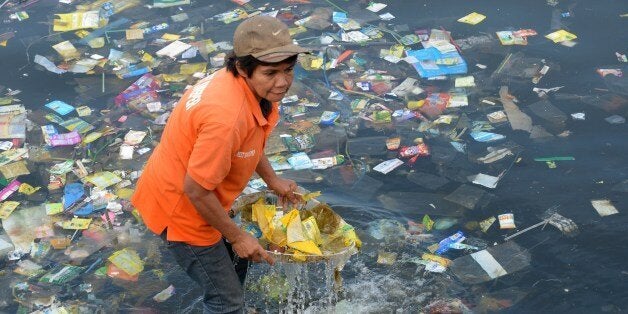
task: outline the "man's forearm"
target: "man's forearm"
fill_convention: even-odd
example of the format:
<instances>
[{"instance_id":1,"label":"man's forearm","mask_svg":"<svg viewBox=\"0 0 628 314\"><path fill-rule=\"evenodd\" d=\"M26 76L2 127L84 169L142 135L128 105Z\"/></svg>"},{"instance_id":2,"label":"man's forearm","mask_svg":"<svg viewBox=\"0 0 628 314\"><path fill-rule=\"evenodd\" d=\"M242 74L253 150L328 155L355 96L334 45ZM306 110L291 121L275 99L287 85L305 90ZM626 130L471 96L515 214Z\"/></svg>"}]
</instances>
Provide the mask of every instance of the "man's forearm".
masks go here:
<instances>
[{"instance_id":1,"label":"man's forearm","mask_svg":"<svg viewBox=\"0 0 628 314\"><path fill-rule=\"evenodd\" d=\"M186 175L184 186L184 191L196 209L206 222L218 230L226 238L231 242L233 242L240 236L241 230L230 218L213 191L207 190L194 181L192 178Z\"/></svg>"},{"instance_id":2,"label":"man's forearm","mask_svg":"<svg viewBox=\"0 0 628 314\"><path fill-rule=\"evenodd\" d=\"M267 184L271 184L270 183L278 178L270 163L265 155L263 155L260 159L256 168L256 172Z\"/></svg>"}]
</instances>

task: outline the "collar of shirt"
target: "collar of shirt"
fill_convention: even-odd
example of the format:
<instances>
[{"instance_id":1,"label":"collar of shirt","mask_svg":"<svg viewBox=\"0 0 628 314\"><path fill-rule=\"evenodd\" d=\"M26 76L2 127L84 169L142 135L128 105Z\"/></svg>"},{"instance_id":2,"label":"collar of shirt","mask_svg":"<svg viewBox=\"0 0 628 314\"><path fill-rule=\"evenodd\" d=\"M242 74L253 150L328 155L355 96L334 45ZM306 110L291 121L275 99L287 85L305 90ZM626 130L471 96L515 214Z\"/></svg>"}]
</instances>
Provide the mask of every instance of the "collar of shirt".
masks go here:
<instances>
[{"instance_id":1,"label":"collar of shirt","mask_svg":"<svg viewBox=\"0 0 628 314\"><path fill-rule=\"evenodd\" d=\"M259 103L261 99L256 96L250 88L243 77L239 76L238 75L237 80L242 88L246 95L248 104L251 111L255 119L259 126L265 127L269 125L274 126L277 122L279 118L278 111L278 103L272 103L271 109L271 113L269 114L268 119L264 117Z\"/></svg>"}]
</instances>

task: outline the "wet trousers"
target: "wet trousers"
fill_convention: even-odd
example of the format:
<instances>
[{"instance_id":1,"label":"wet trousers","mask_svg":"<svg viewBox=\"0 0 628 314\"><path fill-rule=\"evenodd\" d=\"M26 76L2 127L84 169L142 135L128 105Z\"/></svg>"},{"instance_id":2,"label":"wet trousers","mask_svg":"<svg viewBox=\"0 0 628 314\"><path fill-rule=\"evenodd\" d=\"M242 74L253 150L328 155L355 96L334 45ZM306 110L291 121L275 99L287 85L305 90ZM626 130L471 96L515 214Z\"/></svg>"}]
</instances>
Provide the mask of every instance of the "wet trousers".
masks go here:
<instances>
[{"instance_id":1,"label":"wet trousers","mask_svg":"<svg viewBox=\"0 0 628 314\"><path fill-rule=\"evenodd\" d=\"M234 254L230 244L224 240L210 246L194 246L181 242L166 241L166 230L161 236L170 252L172 252L177 262L192 280L196 282L203 290L203 313L242 313L244 304L243 295L243 287L248 267L248 260L242 259Z\"/></svg>"}]
</instances>

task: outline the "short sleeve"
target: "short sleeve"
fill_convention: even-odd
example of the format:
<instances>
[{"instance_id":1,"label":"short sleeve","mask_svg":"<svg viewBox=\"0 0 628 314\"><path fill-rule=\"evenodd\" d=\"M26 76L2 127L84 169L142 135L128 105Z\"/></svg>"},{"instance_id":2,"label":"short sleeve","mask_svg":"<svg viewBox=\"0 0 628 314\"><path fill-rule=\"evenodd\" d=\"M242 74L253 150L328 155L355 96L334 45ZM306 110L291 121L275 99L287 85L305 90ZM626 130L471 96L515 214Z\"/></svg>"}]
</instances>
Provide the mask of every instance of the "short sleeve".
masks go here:
<instances>
[{"instance_id":1,"label":"short sleeve","mask_svg":"<svg viewBox=\"0 0 628 314\"><path fill-rule=\"evenodd\" d=\"M218 123L215 122L202 125L192 150L188 164L187 172L190 177L199 184L208 190L214 190L219 183L221 183L230 171L231 165L231 159L234 154L234 150L239 146L239 137L237 132L234 128Z\"/></svg>"}]
</instances>

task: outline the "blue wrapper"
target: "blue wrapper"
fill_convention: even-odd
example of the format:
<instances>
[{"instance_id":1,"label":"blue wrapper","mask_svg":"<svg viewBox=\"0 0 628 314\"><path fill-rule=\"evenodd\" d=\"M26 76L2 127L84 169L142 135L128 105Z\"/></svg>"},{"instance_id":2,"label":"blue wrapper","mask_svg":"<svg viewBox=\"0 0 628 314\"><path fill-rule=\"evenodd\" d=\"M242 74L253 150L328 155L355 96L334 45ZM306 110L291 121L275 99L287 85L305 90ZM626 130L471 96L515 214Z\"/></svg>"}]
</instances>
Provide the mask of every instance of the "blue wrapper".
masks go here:
<instances>
[{"instance_id":1,"label":"blue wrapper","mask_svg":"<svg viewBox=\"0 0 628 314\"><path fill-rule=\"evenodd\" d=\"M340 115L340 113L338 112L326 111L325 110L320 118L320 124L323 125L333 125L335 121Z\"/></svg>"},{"instance_id":2,"label":"blue wrapper","mask_svg":"<svg viewBox=\"0 0 628 314\"><path fill-rule=\"evenodd\" d=\"M459 231L454 234L444 239L439 242L438 248L435 253L440 255L446 252L450 249L452 244L456 243L460 243L466 239L463 232Z\"/></svg>"},{"instance_id":3,"label":"blue wrapper","mask_svg":"<svg viewBox=\"0 0 628 314\"><path fill-rule=\"evenodd\" d=\"M252 224L247 224L244 228L244 230L256 238L261 238L262 234L262 232L260 228L256 225Z\"/></svg>"}]
</instances>

